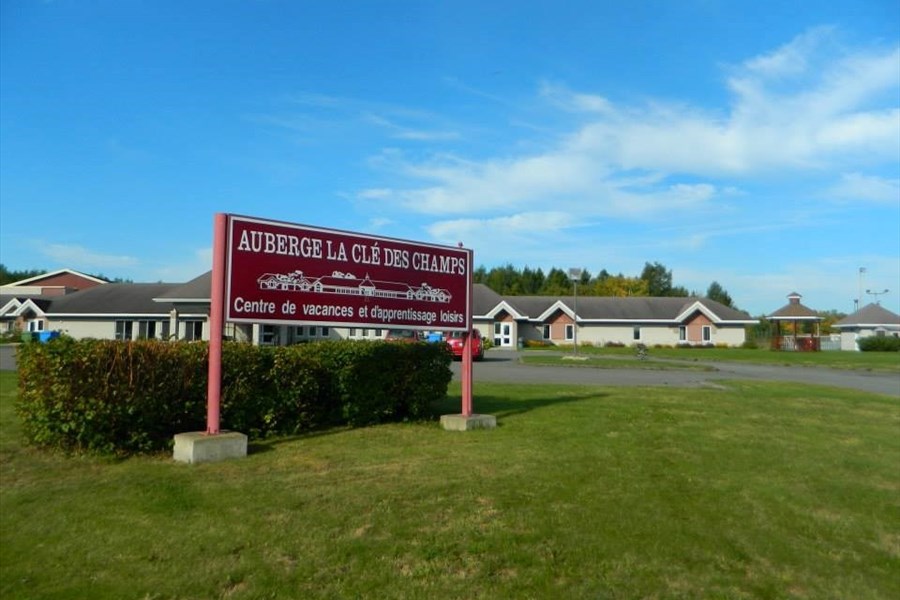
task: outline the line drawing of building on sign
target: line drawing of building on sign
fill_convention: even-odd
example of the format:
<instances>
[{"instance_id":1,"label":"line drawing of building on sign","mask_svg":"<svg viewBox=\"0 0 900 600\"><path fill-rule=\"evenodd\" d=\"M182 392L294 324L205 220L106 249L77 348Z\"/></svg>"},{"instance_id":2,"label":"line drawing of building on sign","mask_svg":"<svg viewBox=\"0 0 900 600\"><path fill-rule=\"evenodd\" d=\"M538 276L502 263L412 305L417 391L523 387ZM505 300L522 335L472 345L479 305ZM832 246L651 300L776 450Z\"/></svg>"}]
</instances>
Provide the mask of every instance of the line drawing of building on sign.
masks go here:
<instances>
[{"instance_id":1,"label":"line drawing of building on sign","mask_svg":"<svg viewBox=\"0 0 900 600\"><path fill-rule=\"evenodd\" d=\"M368 275L361 279L350 273L335 271L330 275L315 277L308 277L300 269L286 274L276 273L265 273L257 279L259 290L270 290L362 296L377 298L412 300L442 303L449 303L453 297L448 290L431 286L425 282L416 287L402 282L372 280Z\"/></svg>"}]
</instances>

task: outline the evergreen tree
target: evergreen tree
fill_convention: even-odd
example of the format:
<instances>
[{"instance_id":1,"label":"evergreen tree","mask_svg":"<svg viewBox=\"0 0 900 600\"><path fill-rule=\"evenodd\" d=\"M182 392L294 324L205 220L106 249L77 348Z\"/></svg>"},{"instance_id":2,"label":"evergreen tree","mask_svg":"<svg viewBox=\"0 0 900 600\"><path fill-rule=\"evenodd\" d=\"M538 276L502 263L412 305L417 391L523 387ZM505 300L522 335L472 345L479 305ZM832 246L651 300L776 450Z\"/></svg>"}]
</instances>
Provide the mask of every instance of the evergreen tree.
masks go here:
<instances>
[{"instance_id":1,"label":"evergreen tree","mask_svg":"<svg viewBox=\"0 0 900 600\"><path fill-rule=\"evenodd\" d=\"M734 305L732 299L728 293L717 281L713 281L708 288L706 293L706 297L722 304L726 306L734 308Z\"/></svg>"}]
</instances>

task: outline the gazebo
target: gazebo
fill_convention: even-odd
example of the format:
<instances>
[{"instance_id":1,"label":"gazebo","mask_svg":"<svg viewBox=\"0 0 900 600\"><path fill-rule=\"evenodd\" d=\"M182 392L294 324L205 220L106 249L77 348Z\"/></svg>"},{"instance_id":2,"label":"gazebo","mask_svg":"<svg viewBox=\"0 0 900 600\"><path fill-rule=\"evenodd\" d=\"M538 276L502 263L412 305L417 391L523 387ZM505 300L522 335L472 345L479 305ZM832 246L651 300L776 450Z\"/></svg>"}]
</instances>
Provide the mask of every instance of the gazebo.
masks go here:
<instances>
[{"instance_id":1,"label":"gazebo","mask_svg":"<svg viewBox=\"0 0 900 600\"><path fill-rule=\"evenodd\" d=\"M819 326L822 319L815 310L805 306L800 302L801 296L798 292L793 292L787 296L789 303L766 317L775 325L775 330L772 336L772 349L786 351L820 351Z\"/></svg>"}]
</instances>

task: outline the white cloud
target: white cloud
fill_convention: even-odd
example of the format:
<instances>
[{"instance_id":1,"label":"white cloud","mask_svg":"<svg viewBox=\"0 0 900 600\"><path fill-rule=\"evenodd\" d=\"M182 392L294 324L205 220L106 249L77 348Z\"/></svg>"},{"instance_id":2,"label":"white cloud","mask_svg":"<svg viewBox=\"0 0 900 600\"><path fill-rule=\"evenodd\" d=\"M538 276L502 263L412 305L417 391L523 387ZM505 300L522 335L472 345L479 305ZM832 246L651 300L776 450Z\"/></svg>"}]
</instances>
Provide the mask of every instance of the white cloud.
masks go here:
<instances>
[{"instance_id":1,"label":"white cloud","mask_svg":"<svg viewBox=\"0 0 900 600\"><path fill-rule=\"evenodd\" d=\"M900 203L900 180L867 175L859 173L844 173L837 184L827 191L827 196L840 200L855 202L861 201L866 202L884 203L897 207Z\"/></svg>"},{"instance_id":2,"label":"white cloud","mask_svg":"<svg viewBox=\"0 0 900 600\"><path fill-rule=\"evenodd\" d=\"M125 268L138 265L138 261L135 257L124 255L115 255L99 253L76 244L42 244L37 246L38 252L50 259L64 266L81 270L95 271L113 268Z\"/></svg>"},{"instance_id":3,"label":"white cloud","mask_svg":"<svg viewBox=\"0 0 900 600\"><path fill-rule=\"evenodd\" d=\"M838 46L834 29L820 28L809 31L775 51L752 58L733 68L727 82L733 103L718 113L690 105L656 101L634 106L616 105L601 95L569 91L564 85L541 83L538 95L551 106L584 121L532 153L471 160L455 155L436 155L428 160L411 160L396 152L384 155L379 165L405 177L409 185L381 191L380 198L400 204L405 209L432 215L473 214L495 219L498 215L538 211L549 205L584 218L598 214L647 219L663 208L706 209L719 196L716 186L704 178L792 177L795 173L820 172L836 165L888 165L900 160L900 110L896 106L896 93L900 84L900 48L852 52ZM634 185L635 174L649 176L654 180ZM675 178L701 179L686 185L669 182Z\"/></svg>"}]
</instances>

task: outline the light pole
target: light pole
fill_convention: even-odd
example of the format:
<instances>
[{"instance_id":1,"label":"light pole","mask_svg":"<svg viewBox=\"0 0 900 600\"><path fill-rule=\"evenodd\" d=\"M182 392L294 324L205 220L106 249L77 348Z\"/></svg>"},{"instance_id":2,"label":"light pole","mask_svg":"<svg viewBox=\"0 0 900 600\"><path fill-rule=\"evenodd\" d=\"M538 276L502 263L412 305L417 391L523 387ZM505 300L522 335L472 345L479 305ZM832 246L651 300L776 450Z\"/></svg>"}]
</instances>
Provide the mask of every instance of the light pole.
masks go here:
<instances>
[{"instance_id":1,"label":"light pole","mask_svg":"<svg viewBox=\"0 0 900 600\"><path fill-rule=\"evenodd\" d=\"M873 296L876 304L880 304L878 300L878 296L883 295L889 293L890 289L885 289L882 291L875 291L868 289L867 288L866 293L869 295Z\"/></svg>"},{"instance_id":2,"label":"light pole","mask_svg":"<svg viewBox=\"0 0 900 600\"><path fill-rule=\"evenodd\" d=\"M866 272L866 267L859 267L858 272L858 289L857 304L860 309L862 305L863 296L863 283L864 275Z\"/></svg>"},{"instance_id":3,"label":"light pole","mask_svg":"<svg viewBox=\"0 0 900 600\"><path fill-rule=\"evenodd\" d=\"M577 287L578 281L581 277L582 273L582 268L570 268L568 274L574 285L573 326L573 353L577 356Z\"/></svg>"}]
</instances>

